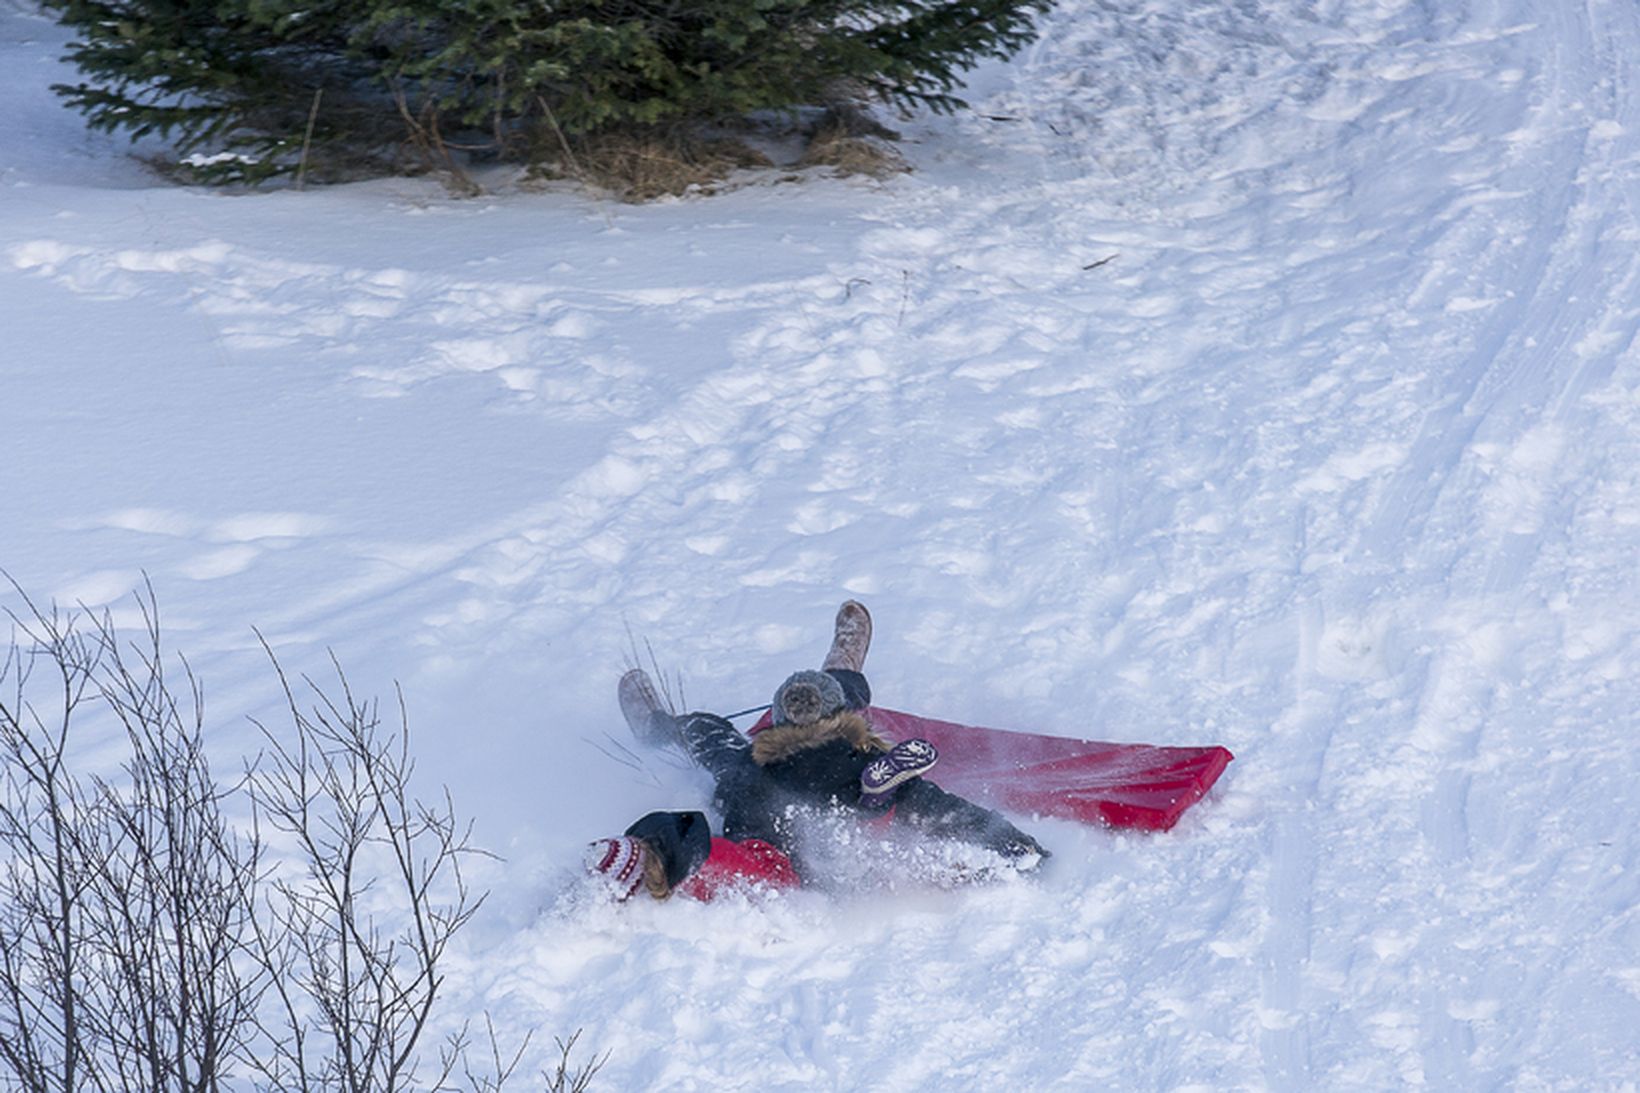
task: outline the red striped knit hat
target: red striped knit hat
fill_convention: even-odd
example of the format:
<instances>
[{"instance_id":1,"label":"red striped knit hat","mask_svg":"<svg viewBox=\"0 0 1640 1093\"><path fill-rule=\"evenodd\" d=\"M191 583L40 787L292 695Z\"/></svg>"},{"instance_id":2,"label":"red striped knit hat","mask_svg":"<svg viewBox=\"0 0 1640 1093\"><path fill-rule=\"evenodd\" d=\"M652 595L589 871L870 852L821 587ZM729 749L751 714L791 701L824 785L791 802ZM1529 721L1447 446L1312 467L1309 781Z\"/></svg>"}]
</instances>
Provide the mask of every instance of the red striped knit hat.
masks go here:
<instances>
[{"instance_id":1,"label":"red striped knit hat","mask_svg":"<svg viewBox=\"0 0 1640 1093\"><path fill-rule=\"evenodd\" d=\"M624 901L634 894L642 882L647 849L641 841L632 837L599 839L588 846L584 859L588 872L604 881L616 901Z\"/></svg>"}]
</instances>

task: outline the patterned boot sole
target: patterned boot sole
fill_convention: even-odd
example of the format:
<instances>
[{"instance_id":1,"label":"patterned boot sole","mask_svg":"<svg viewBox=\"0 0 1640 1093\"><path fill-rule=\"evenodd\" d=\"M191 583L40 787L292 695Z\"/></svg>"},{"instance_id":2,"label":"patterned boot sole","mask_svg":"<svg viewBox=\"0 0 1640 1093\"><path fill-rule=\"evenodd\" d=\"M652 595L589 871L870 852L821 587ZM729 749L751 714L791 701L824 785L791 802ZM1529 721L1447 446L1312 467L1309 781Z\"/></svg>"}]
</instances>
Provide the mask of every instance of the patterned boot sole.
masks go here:
<instances>
[{"instance_id":1,"label":"patterned boot sole","mask_svg":"<svg viewBox=\"0 0 1640 1093\"><path fill-rule=\"evenodd\" d=\"M884 794L912 779L922 776L936 764L939 754L932 744L924 740L917 739L898 743L886 753L871 761L861 774L862 793L873 796Z\"/></svg>"}]
</instances>

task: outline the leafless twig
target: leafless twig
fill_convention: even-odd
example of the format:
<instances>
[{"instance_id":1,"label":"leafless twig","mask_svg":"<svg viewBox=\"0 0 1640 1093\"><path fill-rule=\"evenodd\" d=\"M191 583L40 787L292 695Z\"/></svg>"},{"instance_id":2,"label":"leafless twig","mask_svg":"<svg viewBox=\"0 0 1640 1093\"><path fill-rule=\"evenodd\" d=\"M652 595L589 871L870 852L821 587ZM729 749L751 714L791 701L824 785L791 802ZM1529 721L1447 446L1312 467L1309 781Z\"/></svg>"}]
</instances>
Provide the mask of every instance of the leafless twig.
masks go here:
<instances>
[{"instance_id":1,"label":"leafless twig","mask_svg":"<svg viewBox=\"0 0 1640 1093\"><path fill-rule=\"evenodd\" d=\"M303 1054L271 1058L261 1074L276 1091L336 1087L355 1093L413 1088L419 1043L444 980L442 961L450 941L478 910L485 897L470 890L462 874L461 861L480 852L471 842L471 824L458 821L448 794L434 807L412 797L407 713L400 693L397 730L384 728L375 700L359 700L334 656L335 685L328 691L305 677L306 706L265 641L264 646L283 687L291 727L284 735L261 725L266 749L247 777L259 821L293 846L304 873L272 878L265 906L274 923L263 934L262 958L280 981L284 1029Z\"/></svg>"},{"instance_id":2,"label":"leafless twig","mask_svg":"<svg viewBox=\"0 0 1640 1093\"><path fill-rule=\"evenodd\" d=\"M222 812L226 793L212 779L203 748L203 690L183 660L177 683L168 675L153 588L146 584L137 597L143 624L128 645L107 613L39 607L13 584L24 610L10 615L14 634L0 673L0 843L6 862L0 873L0 1063L24 1090L216 1090L249 1040L266 979L242 959L250 933L261 845L236 836ZM69 758L86 721L122 728L128 751L119 774L76 773Z\"/></svg>"}]
</instances>

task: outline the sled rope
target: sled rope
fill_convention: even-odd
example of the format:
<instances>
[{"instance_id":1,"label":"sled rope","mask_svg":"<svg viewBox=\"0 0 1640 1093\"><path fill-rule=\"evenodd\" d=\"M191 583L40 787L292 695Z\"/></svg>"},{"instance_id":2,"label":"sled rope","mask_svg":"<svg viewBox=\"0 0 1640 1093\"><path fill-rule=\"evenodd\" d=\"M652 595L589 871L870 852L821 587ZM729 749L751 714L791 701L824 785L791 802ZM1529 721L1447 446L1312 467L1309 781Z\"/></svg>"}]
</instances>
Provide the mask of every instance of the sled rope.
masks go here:
<instances>
[{"instance_id":1,"label":"sled rope","mask_svg":"<svg viewBox=\"0 0 1640 1093\"><path fill-rule=\"evenodd\" d=\"M764 704L759 706L755 706L738 712L729 714L725 716L725 720L732 720L749 714L758 713L772 709L772 704Z\"/></svg>"}]
</instances>

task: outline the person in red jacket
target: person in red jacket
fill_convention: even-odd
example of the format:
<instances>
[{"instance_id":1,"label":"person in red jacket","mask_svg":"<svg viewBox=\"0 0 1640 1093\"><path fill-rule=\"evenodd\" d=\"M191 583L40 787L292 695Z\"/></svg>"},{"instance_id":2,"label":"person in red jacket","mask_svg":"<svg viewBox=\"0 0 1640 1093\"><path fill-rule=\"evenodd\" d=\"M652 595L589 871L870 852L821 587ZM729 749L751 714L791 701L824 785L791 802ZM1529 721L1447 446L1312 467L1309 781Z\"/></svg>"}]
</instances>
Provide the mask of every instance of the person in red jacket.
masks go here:
<instances>
[{"instance_id":1,"label":"person in red jacket","mask_svg":"<svg viewBox=\"0 0 1640 1093\"><path fill-rule=\"evenodd\" d=\"M737 841L711 835L707 818L698 811L681 812L652 812L635 823L619 838L597 840L588 847L585 864L589 872L603 880L610 894L619 902L630 898L642 889L657 900L679 895L707 902L727 890L755 888L778 889L797 887L800 881L789 857L770 844L756 838Z\"/></svg>"},{"instance_id":2,"label":"person in red jacket","mask_svg":"<svg viewBox=\"0 0 1640 1093\"><path fill-rule=\"evenodd\" d=\"M908 828L922 835L977 845L1000 855L1019 870L1030 870L1050 855L1040 844L998 814L947 792L923 777L937 762L937 752L927 741L913 740L892 744L874 730L866 714L871 692L862 670L871 635L871 618L863 605L848 600L837 613L832 646L820 670L794 672L775 693L768 725L748 738L725 719L710 713L671 714L643 670L628 671L617 687L621 708L634 734L648 745L679 747L714 777L714 803L723 816L722 838L712 838L701 813L653 813L634 824L620 840L601 840L588 849L587 869L611 882L618 898L627 898L641 886L660 899L676 891L707 897L730 883L785 887L821 872L810 863L834 851L836 825L815 820L851 815L860 822Z\"/></svg>"}]
</instances>

